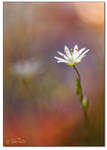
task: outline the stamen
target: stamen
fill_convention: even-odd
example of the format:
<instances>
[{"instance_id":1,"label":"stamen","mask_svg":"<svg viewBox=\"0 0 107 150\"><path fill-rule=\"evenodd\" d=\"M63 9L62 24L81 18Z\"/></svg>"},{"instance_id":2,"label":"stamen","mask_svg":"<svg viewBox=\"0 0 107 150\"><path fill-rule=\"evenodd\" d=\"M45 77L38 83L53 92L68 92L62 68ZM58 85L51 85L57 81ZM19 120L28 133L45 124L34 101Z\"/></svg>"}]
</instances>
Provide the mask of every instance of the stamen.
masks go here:
<instances>
[{"instance_id":1,"label":"stamen","mask_svg":"<svg viewBox=\"0 0 107 150\"><path fill-rule=\"evenodd\" d=\"M72 51L72 48L69 49Z\"/></svg>"},{"instance_id":2,"label":"stamen","mask_svg":"<svg viewBox=\"0 0 107 150\"><path fill-rule=\"evenodd\" d=\"M64 58L64 55L62 55L62 58Z\"/></svg>"}]
</instances>

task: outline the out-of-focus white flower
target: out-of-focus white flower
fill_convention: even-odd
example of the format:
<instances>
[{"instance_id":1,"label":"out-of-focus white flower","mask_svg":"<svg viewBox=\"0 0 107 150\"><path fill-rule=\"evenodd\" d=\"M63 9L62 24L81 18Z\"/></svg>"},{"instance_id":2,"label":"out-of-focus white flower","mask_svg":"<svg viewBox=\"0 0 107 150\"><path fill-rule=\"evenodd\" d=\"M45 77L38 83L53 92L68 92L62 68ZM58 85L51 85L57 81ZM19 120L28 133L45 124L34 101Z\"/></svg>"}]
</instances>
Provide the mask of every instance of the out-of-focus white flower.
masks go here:
<instances>
[{"instance_id":1,"label":"out-of-focus white flower","mask_svg":"<svg viewBox=\"0 0 107 150\"><path fill-rule=\"evenodd\" d=\"M86 54L89 50L88 48L86 51L86 48L83 48L79 50L78 47L78 45L75 45L73 50L72 47L69 51L69 49L66 45L64 48L64 53L66 54L64 54L61 52L57 51L57 53L63 58L57 57L56 56L53 58L57 59L57 63L65 63L70 66L76 66L74 65L79 64L86 55Z\"/></svg>"},{"instance_id":2,"label":"out-of-focus white flower","mask_svg":"<svg viewBox=\"0 0 107 150\"><path fill-rule=\"evenodd\" d=\"M41 64L42 66L41 62L37 61L36 62L34 61L23 61L19 62L15 63L17 64L12 65L11 70L14 74L19 76L23 76L23 77L32 75L37 74L41 72Z\"/></svg>"}]
</instances>

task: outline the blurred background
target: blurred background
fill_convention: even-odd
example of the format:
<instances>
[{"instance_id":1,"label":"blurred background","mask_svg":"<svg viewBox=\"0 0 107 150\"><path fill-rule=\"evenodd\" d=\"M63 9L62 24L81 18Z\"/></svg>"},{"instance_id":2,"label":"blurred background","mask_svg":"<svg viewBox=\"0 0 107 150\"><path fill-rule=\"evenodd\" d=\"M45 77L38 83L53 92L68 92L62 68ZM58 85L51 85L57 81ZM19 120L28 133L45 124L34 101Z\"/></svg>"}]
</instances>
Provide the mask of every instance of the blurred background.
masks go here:
<instances>
[{"instance_id":1,"label":"blurred background","mask_svg":"<svg viewBox=\"0 0 107 150\"><path fill-rule=\"evenodd\" d=\"M21 146L19 145L30 146L83 146L87 145L94 146L104 146L104 2L81 2L77 3L71 2L58 3L53 2L49 3L17 2L4 2L3 15L3 27L4 71L4 116L3 114L4 121L3 125L4 143L5 146ZM65 44L70 48L73 48L76 43L79 47L79 49L84 47L90 50L87 55L77 67L81 75L81 79L84 95L88 96L89 102L88 114L89 120L89 138L87 143L84 138L84 119L82 107L75 92L76 87L75 84L75 72L72 67L69 67L64 64L57 64L54 58L58 49L63 52Z\"/></svg>"}]
</instances>

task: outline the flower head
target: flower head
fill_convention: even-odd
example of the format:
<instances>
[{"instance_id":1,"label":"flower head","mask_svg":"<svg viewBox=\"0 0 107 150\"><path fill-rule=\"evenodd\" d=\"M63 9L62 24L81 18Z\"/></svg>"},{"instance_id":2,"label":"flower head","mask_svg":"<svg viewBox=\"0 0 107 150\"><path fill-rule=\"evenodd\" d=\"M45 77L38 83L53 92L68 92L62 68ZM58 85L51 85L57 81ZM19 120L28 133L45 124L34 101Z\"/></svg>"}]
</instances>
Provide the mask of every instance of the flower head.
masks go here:
<instances>
[{"instance_id":1,"label":"flower head","mask_svg":"<svg viewBox=\"0 0 107 150\"><path fill-rule=\"evenodd\" d=\"M86 55L86 54L89 50L88 48L86 51L86 48L83 48L79 50L77 45L76 44L72 50L72 47L69 51L69 49L66 45L64 48L64 53L66 54L64 54L61 52L57 51L57 53L63 58L57 57L56 56L53 58L57 59L57 63L65 63L70 66L76 66L74 65L79 64Z\"/></svg>"},{"instance_id":2,"label":"flower head","mask_svg":"<svg viewBox=\"0 0 107 150\"><path fill-rule=\"evenodd\" d=\"M16 62L16 63L12 65L10 69L13 74L15 75L24 77L34 75L39 73L43 70L41 70L42 63L38 61L29 61L28 60L24 61Z\"/></svg>"}]
</instances>

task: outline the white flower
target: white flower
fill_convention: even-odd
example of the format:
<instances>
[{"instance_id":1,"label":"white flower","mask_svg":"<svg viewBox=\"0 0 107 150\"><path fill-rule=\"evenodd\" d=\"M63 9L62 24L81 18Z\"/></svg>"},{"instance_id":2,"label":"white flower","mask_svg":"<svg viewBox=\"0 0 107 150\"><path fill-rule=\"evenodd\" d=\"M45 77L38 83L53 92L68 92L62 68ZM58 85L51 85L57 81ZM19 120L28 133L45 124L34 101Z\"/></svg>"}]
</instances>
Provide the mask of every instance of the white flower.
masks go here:
<instances>
[{"instance_id":1,"label":"white flower","mask_svg":"<svg viewBox=\"0 0 107 150\"><path fill-rule=\"evenodd\" d=\"M25 77L28 76L33 75L39 73L40 73L41 70L40 69L42 65L41 62L37 61L31 61L25 60L27 61L21 61L16 63L12 65L10 69L11 69L12 73L14 73L16 75Z\"/></svg>"},{"instance_id":2,"label":"white flower","mask_svg":"<svg viewBox=\"0 0 107 150\"><path fill-rule=\"evenodd\" d=\"M53 58L57 59L57 63L65 63L70 66L76 66L74 65L79 64L86 55L86 54L89 50L88 48L86 51L86 48L83 48L79 50L77 45L75 45L73 51L72 48L69 50L69 49L66 45L64 48L64 52L65 54L62 53L58 51L56 52L60 55L61 55L62 58L54 56L56 57ZM71 50L71 53L70 51Z\"/></svg>"}]
</instances>

